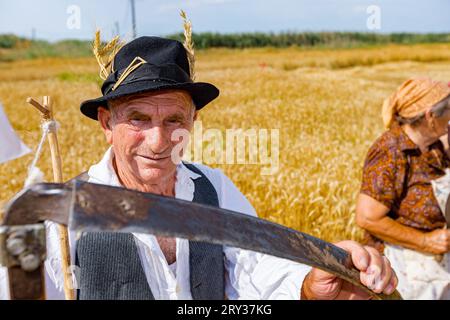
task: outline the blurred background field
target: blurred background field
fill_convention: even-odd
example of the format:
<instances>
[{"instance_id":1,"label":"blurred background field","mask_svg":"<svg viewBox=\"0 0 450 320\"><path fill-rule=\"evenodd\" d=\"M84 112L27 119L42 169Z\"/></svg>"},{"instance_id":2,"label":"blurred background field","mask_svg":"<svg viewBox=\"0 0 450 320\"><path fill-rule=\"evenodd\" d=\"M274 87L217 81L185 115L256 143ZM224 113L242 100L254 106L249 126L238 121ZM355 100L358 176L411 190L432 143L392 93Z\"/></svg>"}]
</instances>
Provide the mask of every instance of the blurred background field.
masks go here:
<instances>
[{"instance_id":1,"label":"blurred background field","mask_svg":"<svg viewBox=\"0 0 450 320\"><path fill-rule=\"evenodd\" d=\"M205 128L280 129L280 170L273 176L261 176L259 165L218 165L245 194L262 217L331 241L347 238L359 239L361 234L354 222L355 200L359 189L361 170L365 155L370 145L383 130L380 112L382 100L408 77L423 75L446 81L450 81L450 43L409 44L389 42L372 45L275 48L275 46L237 49L211 48L197 51L197 79L214 83L221 89L221 96L199 114ZM34 54L25 47L4 48L0 50L0 99L13 126L26 144L35 149L40 138L39 116L25 101L28 96L39 98L44 95L52 96L57 119L60 123L59 137L62 150L64 178L68 179L87 169L99 160L107 147L97 123L82 116L79 112L79 105L82 100L99 96L100 91L97 64L86 52L83 42L74 45L82 49L67 56L58 54L57 50L71 53L66 49L48 49L56 54ZM22 188L32 154L0 166L0 202L4 202ZM49 152L46 146L39 166L51 181Z\"/></svg>"}]
</instances>

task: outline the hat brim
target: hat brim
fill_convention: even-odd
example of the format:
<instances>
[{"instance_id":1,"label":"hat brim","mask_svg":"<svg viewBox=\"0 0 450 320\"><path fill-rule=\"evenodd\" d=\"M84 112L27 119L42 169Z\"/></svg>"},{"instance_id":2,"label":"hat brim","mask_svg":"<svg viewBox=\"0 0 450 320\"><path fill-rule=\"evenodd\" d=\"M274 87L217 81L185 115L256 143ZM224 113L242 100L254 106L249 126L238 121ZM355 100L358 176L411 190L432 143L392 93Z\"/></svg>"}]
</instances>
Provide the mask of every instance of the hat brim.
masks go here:
<instances>
[{"instance_id":1,"label":"hat brim","mask_svg":"<svg viewBox=\"0 0 450 320\"><path fill-rule=\"evenodd\" d=\"M116 90L111 92L104 96L95 99L87 100L81 103L80 110L84 115L92 119L97 120L97 111L99 107L107 107L107 101L130 95L148 92L173 89L174 90L183 90L188 92L192 98L197 110L199 110L218 97L219 93L218 88L211 84L202 82L190 83L179 83L175 84L162 81L155 81L152 80L148 81L141 81L119 86Z\"/></svg>"}]
</instances>

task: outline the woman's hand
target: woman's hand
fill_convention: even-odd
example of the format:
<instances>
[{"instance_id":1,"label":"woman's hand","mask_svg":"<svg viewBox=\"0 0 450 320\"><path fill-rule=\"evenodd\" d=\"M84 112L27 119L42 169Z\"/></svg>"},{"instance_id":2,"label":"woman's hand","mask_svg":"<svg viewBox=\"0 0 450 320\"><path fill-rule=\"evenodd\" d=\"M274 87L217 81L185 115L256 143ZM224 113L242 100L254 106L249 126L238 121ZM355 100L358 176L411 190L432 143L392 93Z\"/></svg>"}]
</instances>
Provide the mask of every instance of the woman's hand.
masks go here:
<instances>
[{"instance_id":1,"label":"woman's hand","mask_svg":"<svg viewBox=\"0 0 450 320\"><path fill-rule=\"evenodd\" d=\"M388 295L393 293L398 283L398 280L386 257L382 256L376 249L367 246L363 246L356 242L352 241L343 241L336 244L336 246L340 247L350 253L354 265L360 272L360 282L376 293L383 293ZM339 300L352 300L371 299L371 296L366 292L350 283L324 271L313 268L307 276L304 281L302 289L302 299Z\"/></svg>"},{"instance_id":2,"label":"woman's hand","mask_svg":"<svg viewBox=\"0 0 450 320\"><path fill-rule=\"evenodd\" d=\"M446 229L438 229L424 234L423 241L423 251L434 254L444 254L450 251L450 230Z\"/></svg>"},{"instance_id":3,"label":"woman's hand","mask_svg":"<svg viewBox=\"0 0 450 320\"><path fill-rule=\"evenodd\" d=\"M356 223L361 227L385 242L418 251L436 254L436 243L443 242L435 239L437 236L431 234L427 236L421 231L399 223L388 216L389 209L381 203L371 197L361 193L358 198L356 213ZM443 250L442 244L438 249ZM426 240L429 236L430 240Z\"/></svg>"}]
</instances>

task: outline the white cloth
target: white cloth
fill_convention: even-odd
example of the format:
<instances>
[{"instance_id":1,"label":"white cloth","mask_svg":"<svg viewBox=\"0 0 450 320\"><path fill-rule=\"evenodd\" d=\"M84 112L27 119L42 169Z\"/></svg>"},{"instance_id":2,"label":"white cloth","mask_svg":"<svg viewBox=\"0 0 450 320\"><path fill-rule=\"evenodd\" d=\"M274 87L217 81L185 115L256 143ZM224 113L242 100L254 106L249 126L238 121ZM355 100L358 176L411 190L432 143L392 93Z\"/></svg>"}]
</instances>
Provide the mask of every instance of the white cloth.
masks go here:
<instances>
[{"instance_id":1,"label":"white cloth","mask_svg":"<svg viewBox=\"0 0 450 320\"><path fill-rule=\"evenodd\" d=\"M448 169L445 169L445 175L437 179L432 180L431 182L433 190L434 195L438 202L441 212L445 213L446 209L447 200L450 193L450 168L446 168Z\"/></svg>"},{"instance_id":2,"label":"white cloth","mask_svg":"<svg viewBox=\"0 0 450 320\"><path fill-rule=\"evenodd\" d=\"M0 103L0 164L20 157L32 151L21 141L21 139L17 135L9 122L8 118L4 112L2 105Z\"/></svg>"},{"instance_id":3,"label":"white cloth","mask_svg":"<svg viewBox=\"0 0 450 320\"><path fill-rule=\"evenodd\" d=\"M304 278L309 271L310 267L287 260L236 248L224 247L224 262L226 270L225 289L227 297L233 299L300 299L300 290ZM155 299L192 299L189 278L189 251L188 240L176 238L176 264L169 266L160 248L155 236L147 234L134 234L139 254L147 280ZM227 177L219 169L213 169L203 165L195 164L211 182L218 193L219 207L255 216L255 210L245 197ZM48 281L46 286L48 299L63 299L63 278L60 266L61 258L55 223L47 223L48 258L45 265ZM91 167L89 171L90 182L116 186L121 186L112 165L113 153L111 147L99 163ZM177 168L175 190L175 198L192 201L195 189L194 180L200 176L191 171L181 163ZM75 255L76 238L74 232L69 232L69 239L72 259Z\"/></svg>"},{"instance_id":4,"label":"white cloth","mask_svg":"<svg viewBox=\"0 0 450 320\"><path fill-rule=\"evenodd\" d=\"M0 164L23 156L31 151L21 140L17 135L14 130L9 121L5 113L1 104L0 105ZM8 281L8 276L6 268L0 267L0 300L9 299L9 290L7 285Z\"/></svg>"},{"instance_id":5,"label":"white cloth","mask_svg":"<svg viewBox=\"0 0 450 320\"><path fill-rule=\"evenodd\" d=\"M7 268L3 267L0 267L0 300L8 300L10 299L9 288L8 283L9 285L9 279L8 275Z\"/></svg>"},{"instance_id":6,"label":"white cloth","mask_svg":"<svg viewBox=\"0 0 450 320\"><path fill-rule=\"evenodd\" d=\"M404 299L413 300L450 300L450 254L445 254L442 260L438 261L435 255L421 253L419 252L386 243L384 253L389 260L398 277L399 283L397 289Z\"/></svg>"}]
</instances>

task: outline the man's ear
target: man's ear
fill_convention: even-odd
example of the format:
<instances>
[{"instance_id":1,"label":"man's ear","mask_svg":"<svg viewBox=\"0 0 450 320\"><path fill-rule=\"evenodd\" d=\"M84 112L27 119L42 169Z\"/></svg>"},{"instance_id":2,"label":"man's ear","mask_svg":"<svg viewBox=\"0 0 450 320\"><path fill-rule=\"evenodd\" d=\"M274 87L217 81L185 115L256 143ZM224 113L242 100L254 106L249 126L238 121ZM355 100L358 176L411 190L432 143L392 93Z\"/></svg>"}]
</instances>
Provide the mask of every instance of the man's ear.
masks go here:
<instances>
[{"instance_id":1,"label":"man's ear","mask_svg":"<svg viewBox=\"0 0 450 320\"><path fill-rule=\"evenodd\" d=\"M100 124L105 135L106 139L109 144L112 144L113 140L112 129L110 124L111 116L111 112L107 109L104 107L99 107L97 113L98 111L98 113L97 117Z\"/></svg>"}]
</instances>

